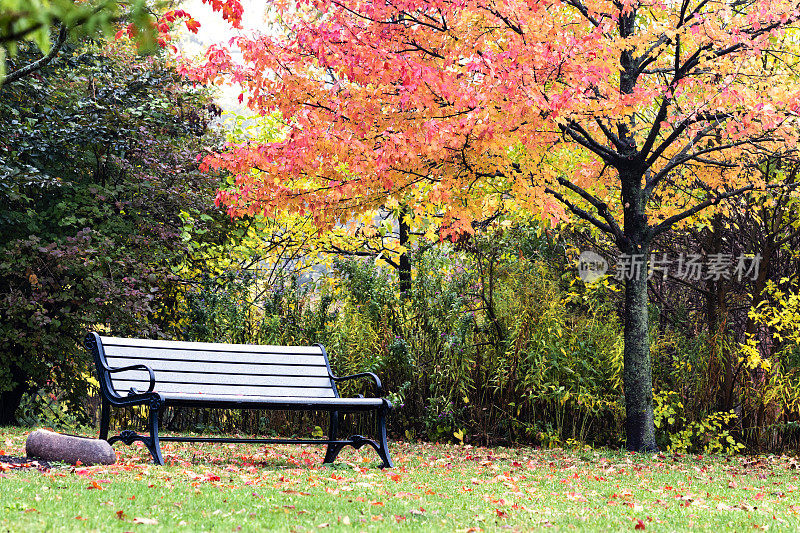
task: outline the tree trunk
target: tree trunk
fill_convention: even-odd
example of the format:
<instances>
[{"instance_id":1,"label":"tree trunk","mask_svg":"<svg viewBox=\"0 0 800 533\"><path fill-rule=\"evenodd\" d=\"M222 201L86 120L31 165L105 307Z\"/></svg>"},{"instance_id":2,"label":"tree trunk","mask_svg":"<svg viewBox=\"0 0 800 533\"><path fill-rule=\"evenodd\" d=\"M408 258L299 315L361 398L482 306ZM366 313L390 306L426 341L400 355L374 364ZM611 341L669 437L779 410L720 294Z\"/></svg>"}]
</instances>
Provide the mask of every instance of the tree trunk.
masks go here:
<instances>
[{"instance_id":1,"label":"tree trunk","mask_svg":"<svg viewBox=\"0 0 800 533\"><path fill-rule=\"evenodd\" d=\"M399 282L399 289L402 295L407 295L411 288L411 265L409 256L407 252L403 252L399 258L399 266L398 270ZM407 220L408 212L408 207L403 207L400 212L398 219L399 231L399 244L404 247L408 245L410 227Z\"/></svg>"},{"instance_id":2,"label":"tree trunk","mask_svg":"<svg viewBox=\"0 0 800 533\"><path fill-rule=\"evenodd\" d=\"M624 230L625 241L621 243L620 250L631 257L631 266L625 274L624 347L624 359L623 380L626 410L626 446L629 451L645 452L657 450L652 405L652 380L648 320L648 270L650 250L650 238L646 215L646 201L642 189L642 174L634 168L620 169L621 190L624 209ZM626 137L630 145L634 146L633 140ZM641 265L639 269L634 267L635 262Z\"/></svg>"},{"instance_id":3,"label":"tree trunk","mask_svg":"<svg viewBox=\"0 0 800 533\"><path fill-rule=\"evenodd\" d=\"M626 411L626 446L629 451L643 452L656 450L652 402L652 381L648 325L648 314L647 271L645 266L642 273L627 280L625 287L624 334L624 365L623 376Z\"/></svg>"},{"instance_id":4,"label":"tree trunk","mask_svg":"<svg viewBox=\"0 0 800 533\"><path fill-rule=\"evenodd\" d=\"M27 384L23 374L16 366L12 365L10 371L15 384L11 390L0 391L0 427L7 426L14 426L19 425L18 421L16 417L16 412L23 396L28 390Z\"/></svg>"}]
</instances>

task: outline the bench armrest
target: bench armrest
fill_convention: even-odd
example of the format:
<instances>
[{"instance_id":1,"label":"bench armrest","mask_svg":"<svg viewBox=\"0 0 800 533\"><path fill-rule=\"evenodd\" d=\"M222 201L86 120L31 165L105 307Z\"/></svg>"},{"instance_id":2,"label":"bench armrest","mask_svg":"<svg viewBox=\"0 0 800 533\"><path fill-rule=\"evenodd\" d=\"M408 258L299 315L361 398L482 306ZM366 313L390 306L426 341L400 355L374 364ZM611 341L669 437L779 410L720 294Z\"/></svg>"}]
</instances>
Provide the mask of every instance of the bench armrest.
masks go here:
<instances>
[{"instance_id":1,"label":"bench armrest","mask_svg":"<svg viewBox=\"0 0 800 533\"><path fill-rule=\"evenodd\" d=\"M358 378L367 377L371 378L375 382L375 386L376 396L381 397L383 391L381 382L377 375L371 372L364 372L346 376L338 377L332 375L329 377L335 381L341 381Z\"/></svg>"},{"instance_id":2,"label":"bench armrest","mask_svg":"<svg viewBox=\"0 0 800 533\"><path fill-rule=\"evenodd\" d=\"M148 372L150 381L149 388L143 393L139 393L139 391L135 391L135 394L146 394L152 392L154 388L155 384L155 376L153 370L149 367L143 364L136 364L131 366L115 368L106 367L105 370L110 373L132 370L145 370ZM134 393L135 388L130 390Z\"/></svg>"}]
</instances>

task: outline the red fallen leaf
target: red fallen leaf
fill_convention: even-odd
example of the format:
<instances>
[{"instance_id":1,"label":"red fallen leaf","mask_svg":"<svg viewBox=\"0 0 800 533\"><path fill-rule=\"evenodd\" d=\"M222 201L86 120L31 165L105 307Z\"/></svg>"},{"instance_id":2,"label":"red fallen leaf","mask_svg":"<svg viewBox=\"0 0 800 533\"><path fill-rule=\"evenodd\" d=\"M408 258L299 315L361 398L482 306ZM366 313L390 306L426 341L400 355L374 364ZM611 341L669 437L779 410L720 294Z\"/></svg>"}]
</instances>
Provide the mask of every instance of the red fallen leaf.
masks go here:
<instances>
[{"instance_id":1,"label":"red fallen leaf","mask_svg":"<svg viewBox=\"0 0 800 533\"><path fill-rule=\"evenodd\" d=\"M84 476L92 474L91 473L91 471L87 469L83 468L85 469L81 469L75 470L75 474Z\"/></svg>"},{"instance_id":2,"label":"red fallen leaf","mask_svg":"<svg viewBox=\"0 0 800 533\"><path fill-rule=\"evenodd\" d=\"M125 514L123 510L118 510L116 513L116 515L119 520L123 520L125 518Z\"/></svg>"},{"instance_id":3,"label":"red fallen leaf","mask_svg":"<svg viewBox=\"0 0 800 533\"><path fill-rule=\"evenodd\" d=\"M371 501L370 504L373 505L380 506L384 506L384 503L379 501Z\"/></svg>"},{"instance_id":4,"label":"red fallen leaf","mask_svg":"<svg viewBox=\"0 0 800 533\"><path fill-rule=\"evenodd\" d=\"M637 519L637 522L634 528L636 530L645 530L646 528L646 526L642 519Z\"/></svg>"},{"instance_id":5,"label":"red fallen leaf","mask_svg":"<svg viewBox=\"0 0 800 533\"><path fill-rule=\"evenodd\" d=\"M97 489L98 490L103 490L103 488L97 481L93 480L92 480L90 485L87 488L87 490Z\"/></svg>"},{"instance_id":6,"label":"red fallen leaf","mask_svg":"<svg viewBox=\"0 0 800 533\"><path fill-rule=\"evenodd\" d=\"M499 509L495 509L495 511L498 517L501 518L507 518L509 514L504 511Z\"/></svg>"},{"instance_id":7,"label":"red fallen leaf","mask_svg":"<svg viewBox=\"0 0 800 533\"><path fill-rule=\"evenodd\" d=\"M88 520L88 518L84 518L80 515L75 517L76 520L80 520L84 521Z\"/></svg>"},{"instance_id":8,"label":"red fallen leaf","mask_svg":"<svg viewBox=\"0 0 800 533\"><path fill-rule=\"evenodd\" d=\"M394 515L396 522L399 522L403 520L406 520L406 517L402 515Z\"/></svg>"},{"instance_id":9,"label":"red fallen leaf","mask_svg":"<svg viewBox=\"0 0 800 533\"><path fill-rule=\"evenodd\" d=\"M393 481L398 482L402 479L400 475L398 474L394 474L389 478Z\"/></svg>"},{"instance_id":10,"label":"red fallen leaf","mask_svg":"<svg viewBox=\"0 0 800 533\"><path fill-rule=\"evenodd\" d=\"M754 497L755 500L762 500L764 497L764 493L757 493Z\"/></svg>"}]
</instances>

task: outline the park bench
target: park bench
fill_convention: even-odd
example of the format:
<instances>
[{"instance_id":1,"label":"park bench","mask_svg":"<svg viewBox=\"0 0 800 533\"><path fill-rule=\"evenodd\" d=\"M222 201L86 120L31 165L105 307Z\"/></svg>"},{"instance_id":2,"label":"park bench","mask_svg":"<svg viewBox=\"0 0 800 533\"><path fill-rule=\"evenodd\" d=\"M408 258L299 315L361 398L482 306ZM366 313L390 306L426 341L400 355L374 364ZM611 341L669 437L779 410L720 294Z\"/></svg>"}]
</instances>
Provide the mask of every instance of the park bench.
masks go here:
<instances>
[{"instance_id":1,"label":"park bench","mask_svg":"<svg viewBox=\"0 0 800 533\"><path fill-rule=\"evenodd\" d=\"M92 354L96 366L101 395L100 438L113 444L119 440L129 445L138 440L146 445L156 464L163 465L160 441L295 444L327 444L324 463L332 463L344 446L350 445L357 449L369 444L376 450L382 462L381 468L392 467L386 437L386 419L392 407L389 401L380 397L382 391L380 378L369 372L340 377L333 376L324 346L276 346L189 342L110 337L91 332L86 336L85 345ZM327 411L331 414L327 439L277 439L176 436L158 436L159 412L170 406L279 410ZM108 438L111 407L129 407L138 405L149 406L149 435L142 435L126 429L116 436ZM341 440L337 437L342 414L371 411L377 414L377 442L357 434ZM356 378L370 378L374 381L376 398L341 398L335 383Z\"/></svg>"}]
</instances>

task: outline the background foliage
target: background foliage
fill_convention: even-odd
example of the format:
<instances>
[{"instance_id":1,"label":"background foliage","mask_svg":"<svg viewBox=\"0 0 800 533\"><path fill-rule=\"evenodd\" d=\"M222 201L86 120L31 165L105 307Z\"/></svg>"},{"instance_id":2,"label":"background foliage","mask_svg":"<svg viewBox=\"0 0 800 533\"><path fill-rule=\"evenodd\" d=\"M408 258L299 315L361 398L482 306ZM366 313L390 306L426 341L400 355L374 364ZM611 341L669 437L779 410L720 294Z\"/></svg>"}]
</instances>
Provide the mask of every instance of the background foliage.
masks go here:
<instances>
[{"instance_id":1,"label":"background foliage","mask_svg":"<svg viewBox=\"0 0 800 533\"><path fill-rule=\"evenodd\" d=\"M309 213L282 217L248 216L233 222L212 203L217 189L233 185L233 175L200 173L197 156L222 142L209 126L218 112L207 94L178 76L164 55L138 56L128 44L72 40L67 42L55 60L0 91L0 422L72 427L93 420L96 407L91 366L79 342L87 328L120 335L160 336L186 340L281 344L324 343L336 373L377 372L397 409L390 422L394 438L486 444L532 443L543 446L622 445L624 407L622 382L622 284L608 276L588 285L576 276L575 260L580 250L594 249L614 264L618 258L611 243L580 224L568 230L494 208L488 218L471 224L473 235L444 243L433 212L424 218L398 200L366 215L353 239L342 227L320 236ZM661 235L653 245L654 253L760 255L761 267L753 279L653 277L648 286L657 441L661 448L677 452L724 453L783 450L796 446L800 435L800 350L798 268L800 231L797 193L790 189L731 198L712 214ZM169 429L319 434L326 421L323 416L170 410L163 421ZM228 140L280 139L282 123L267 115L248 133L241 119ZM765 181L794 182L797 169L785 161L767 160L758 170ZM28 42L9 63L12 68L38 60L42 53ZM411 283L400 282L402 257L410 261ZM136 423L141 413L129 412L115 422ZM367 392L348 382L345 394Z\"/></svg>"},{"instance_id":2,"label":"background foliage","mask_svg":"<svg viewBox=\"0 0 800 533\"><path fill-rule=\"evenodd\" d=\"M208 201L217 183L215 178L196 172L195 159L211 118L205 93L187 86L161 58L137 56L124 46L71 43L62 58L23 81L0 87L0 264L0 423L11 423L22 395L54 382L77 398L85 396L85 358L78 344L86 330L93 327L120 334L155 334L169 321L177 294L185 283L173 273L173 267L185 260L190 250L181 235L184 225L179 215L183 210L202 212L210 223L215 215L220 223L204 237L212 240L225 230L224 219ZM30 46L26 53L35 56L37 51Z\"/></svg>"}]
</instances>

